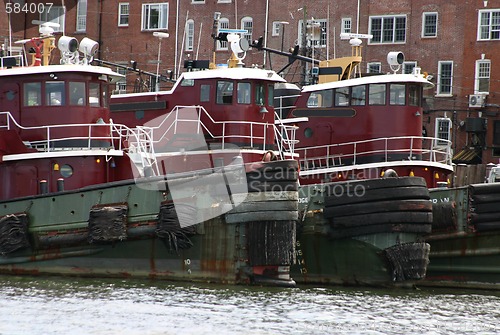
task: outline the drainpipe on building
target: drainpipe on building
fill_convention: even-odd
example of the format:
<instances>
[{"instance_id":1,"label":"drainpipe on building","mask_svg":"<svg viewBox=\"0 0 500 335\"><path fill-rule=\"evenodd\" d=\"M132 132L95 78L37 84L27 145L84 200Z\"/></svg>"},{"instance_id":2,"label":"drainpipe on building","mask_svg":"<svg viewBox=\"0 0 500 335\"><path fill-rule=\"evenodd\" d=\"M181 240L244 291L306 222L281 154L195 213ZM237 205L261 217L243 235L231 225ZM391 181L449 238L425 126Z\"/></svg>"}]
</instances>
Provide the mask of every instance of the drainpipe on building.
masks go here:
<instances>
[{"instance_id":1,"label":"drainpipe on building","mask_svg":"<svg viewBox=\"0 0 500 335\"><path fill-rule=\"evenodd\" d=\"M266 11L265 22L264 41L264 47L267 48L268 29L269 13L269 0L266 0ZM266 66L266 57L267 53L265 49L264 51L263 54L263 68L267 67Z\"/></svg>"},{"instance_id":2,"label":"drainpipe on building","mask_svg":"<svg viewBox=\"0 0 500 335\"><path fill-rule=\"evenodd\" d=\"M180 0L177 0L176 11L176 22L175 41L175 49L174 66L174 70L175 78L173 79L177 79L179 76L179 72L177 68L178 48L179 25L179 11L180 13L179 4Z\"/></svg>"}]
</instances>

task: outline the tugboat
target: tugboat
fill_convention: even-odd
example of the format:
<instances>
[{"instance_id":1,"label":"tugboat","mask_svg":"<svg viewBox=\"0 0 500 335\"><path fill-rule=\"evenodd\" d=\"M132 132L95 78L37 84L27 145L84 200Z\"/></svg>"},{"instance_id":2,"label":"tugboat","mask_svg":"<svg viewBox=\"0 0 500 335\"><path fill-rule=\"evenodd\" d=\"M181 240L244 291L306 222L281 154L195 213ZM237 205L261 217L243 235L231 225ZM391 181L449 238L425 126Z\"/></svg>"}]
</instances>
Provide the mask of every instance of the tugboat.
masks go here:
<instances>
[{"instance_id":1,"label":"tugboat","mask_svg":"<svg viewBox=\"0 0 500 335\"><path fill-rule=\"evenodd\" d=\"M276 105L280 114L285 118L307 117L309 121L301 123L297 138L296 152L300 154L299 221L297 239L298 264L292 268L293 278L300 283L325 283L355 285L410 285L425 276L429 258L429 245L422 237L431 231L432 219L432 206L428 189L447 179L452 170L450 141L422 136L423 90L433 86L416 67L411 74L398 73L405 56L400 52L390 52L387 58L393 73L354 78L355 70L361 61L361 39L369 35L349 34L352 56L319 62L319 67L315 69L316 83L299 88L289 84L277 84L281 96Z\"/></svg>"},{"instance_id":2,"label":"tugboat","mask_svg":"<svg viewBox=\"0 0 500 335\"><path fill-rule=\"evenodd\" d=\"M451 188L439 188L431 189L430 193L433 204L433 219L432 232L426 238L426 242L431 245L430 262L427 275L421 285L461 288L488 289L500 290L500 209L498 205L500 201L500 183L498 167L493 167L486 183L480 184L471 184L466 186Z\"/></svg>"},{"instance_id":3,"label":"tugboat","mask_svg":"<svg viewBox=\"0 0 500 335\"><path fill-rule=\"evenodd\" d=\"M34 49L30 67L23 58L7 57L1 58L0 162L0 273L7 274L90 276L95 277L146 278L223 283L294 286L289 270L294 258L294 247L297 212L298 165L292 153L285 154L286 147L293 149L295 128L275 120L272 85L285 81L274 72L240 67L184 73L169 92L150 94L163 108L161 113L140 118L141 101L117 99L110 111L108 85L120 76L106 67L91 65L99 44L87 38L60 37L56 45L61 52L61 65L49 65L50 55L56 44L54 35L45 29L41 36L21 42Z\"/></svg>"}]
</instances>

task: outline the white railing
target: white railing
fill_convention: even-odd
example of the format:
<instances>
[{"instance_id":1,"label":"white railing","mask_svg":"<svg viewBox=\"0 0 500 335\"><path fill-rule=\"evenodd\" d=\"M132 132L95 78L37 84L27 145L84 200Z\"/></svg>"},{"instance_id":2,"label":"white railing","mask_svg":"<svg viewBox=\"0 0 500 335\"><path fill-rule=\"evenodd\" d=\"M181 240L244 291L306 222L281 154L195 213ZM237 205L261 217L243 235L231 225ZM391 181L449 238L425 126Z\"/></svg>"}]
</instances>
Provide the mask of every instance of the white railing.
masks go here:
<instances>
[{"instance_id":1,"label":"white railing","mask_svg":"<svg viewBox=\"0 0 500 335\"><path fill-rule=\"evenodd\" d=\"M252 148L258 147L264 149L276 145L283 159L285 151L293 155L296 142L295 138L296 126L282 123L279 119L275 125L263 122L231 121L215 121L211 115L201 106L177 106L154 124L141 126L132 129L122 124L107 123L53 125L26 127L20 125L9 112L0 112L0 129L21 129L25 134L32 131L38 135L39 139L24 142L27 146L41 152L49 152L67 150L92 150L99 149L127 151L132 157L138 168L144 172L148 167L155 176L161 173L156 160L158 154L155 150L155 145L172 140L173 135L202 135L210 141L219 144L221 149L226 149L228 143L237 142L245 142ZM249 133L229 134L228 128L236 125L244 125L249 128ZM275 141L271 143L267 138L274 133ZM68 134L75 134L78 130L82 136L68 136ZM185 125L192 125L187 132ZM56 135L60 132L64 129L64 135ZM186 112L185 108L190 108L192 112ZM68 146L68 141L73 141L72 145ZM216 127L220 134L215 134ZM206 121L202 122L202 115ZM213 126L209 128L206 123Z\"/></svg>"},{"instance_id":2,"label":"white railing","mask_svg":"<svg viewBox=\"0 0 500 335\"><path fill-rule=\"evenodd\" d=\"M300 163L302 171L331 168L348 165L355 165L363 162L363 158L372 157L376 157L378 162L390 162L404 160L412 161L416 160L440 163L452 166L452 158L451 141L428 137L408 136L399 136L373 139L360 141L309 147L295 149L301 158Z\"/></svg>"},{"instance_id":3,"label":"white railing","mask_svg":"<svg viewBox=\"0 0 500 335\"><path fill-rule=\"evenodd\" d=\"M0 69L6 68L5 64L5 60L9 59L16 59L16 67L25 67L24 58L22 55L11 55L13 56L8 56L0 57Z\"/></svg>"}]
</instances>

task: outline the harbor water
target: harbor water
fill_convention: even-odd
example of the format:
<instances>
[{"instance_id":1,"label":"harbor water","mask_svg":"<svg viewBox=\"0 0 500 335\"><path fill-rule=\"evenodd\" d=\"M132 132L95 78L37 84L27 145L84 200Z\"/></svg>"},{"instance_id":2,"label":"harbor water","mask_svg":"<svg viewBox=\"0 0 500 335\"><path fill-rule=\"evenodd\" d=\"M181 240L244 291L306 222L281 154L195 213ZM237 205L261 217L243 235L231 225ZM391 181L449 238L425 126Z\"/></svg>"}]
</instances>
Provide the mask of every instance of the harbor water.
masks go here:
<instances>
[{"instance_id":1,"label":"harbor water","mask_svg":"<svg viewBox=\"0 0 500 335\"><path fill-rule=\"evenodd\" d=\"M500 291L484 291L431 289L389 289L326 287L275 288L173 283L129 280L82 279L49 277L0 277L0 334L120 334L124 335L135 334L147 335L160 334L253 334L446 334L500 334Z\"/></svg>"}]
</instances>

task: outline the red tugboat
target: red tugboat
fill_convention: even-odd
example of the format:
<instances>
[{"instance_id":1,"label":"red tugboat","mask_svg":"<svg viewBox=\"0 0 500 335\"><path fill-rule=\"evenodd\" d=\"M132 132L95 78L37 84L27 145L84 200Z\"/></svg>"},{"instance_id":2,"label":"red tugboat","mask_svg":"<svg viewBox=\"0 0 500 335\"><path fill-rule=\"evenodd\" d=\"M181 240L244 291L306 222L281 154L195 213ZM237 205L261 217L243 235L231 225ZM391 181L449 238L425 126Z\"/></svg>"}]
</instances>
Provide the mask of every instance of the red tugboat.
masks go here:
<instances>
[{"instance_id":1,"label":"red tugboat","mask_svg":"<svg viewBox=\"0 0 500 335\"><path fill-rule=\"evenodd\" d=\"M89 65L99 45L85 37L80 43L74 38L62 36L57 44L61 52L61 65L48 65L49 54L55 47L55 38L50 34L24 42L36 48L33 66L25 66L22 58L7 57L1 58L0 164L0 272L10 274L130 277L226 283L255 283L289 286L295 284L288 273L294 258L295 227L297 216L297 161L285 157L286 146L293 146L295 127L275 123L273 100L273 84L285 81L273 72L239 67L183 74L169 93L151 93L161 113L138 115L148 107L139 100L133 103L116 100L111 111L108 106L108 84L120 76L107 67Z\"/></svg>"},{"instance_id":2,"label":"red tugboat","mask_svg":"<svg viewBox=\"0 0 500 335\"><path fill-rule=\"evenodd\" d=\"M432 207L428 189L447 179L452 170L450 142L422 136L423 91L433 85L415 68L412 74L397 73L404 60L402 52L392 52L387 56L394 73L354 78L355 68L361 63L361 39L351 35L352 56L320 62L316 84L303 86L301 90L289 84L277 84L281 97L277 104L279 112L284 118L308 117L308 122L301 123L297 138L296 152L300 154L300 174L299 207L300 215L297 239L298 265L293 268L294 280L303 283L319 283L379 285L406 285L424 277L429 260L429 245L423 241L423 236L431 231ZM285 100L293 100L292 104L284 104Z\"/></svg>"}]
</instances>

